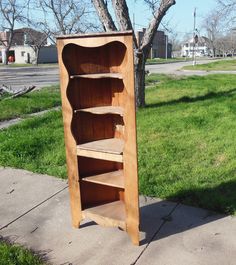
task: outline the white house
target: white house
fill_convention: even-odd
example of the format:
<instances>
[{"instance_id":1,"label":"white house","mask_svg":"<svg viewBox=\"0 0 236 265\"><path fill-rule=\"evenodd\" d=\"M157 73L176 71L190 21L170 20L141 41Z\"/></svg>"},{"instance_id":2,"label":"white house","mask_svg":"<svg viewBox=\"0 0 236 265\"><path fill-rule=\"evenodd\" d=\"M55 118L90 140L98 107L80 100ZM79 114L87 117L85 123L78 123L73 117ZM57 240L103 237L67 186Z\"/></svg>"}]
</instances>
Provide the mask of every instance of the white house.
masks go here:
<instances>
[{"instance_id":1,"label":"white house","mask_svg":"<svg viewBox=\"0 0 236 265\"><path fill-rule=\"evenodd\" d=\"M210 56L212 55L212 51L209 45L209 41L208 38L202 36L197 38L197 42L196 43L196 39L192 38L182 44L181 55L183 57L192 57L194 52L195 52L195 56L199 57ZM195 43L195 48L194 46Z\"/></svg>"},{"instance_id":2,"label":"white house","mask_svg":"<svg viewBox=\"0 0 236 265\"><path fill-rule=\"evenodd\" d=\"M9 62L20 63L18 64L30 63L35 64L37 60L37 56L36 52L32 47L40 47L38 59L38 63L53 63L57 62L57 50L55 45L47 45L47 37L45 34L30 28L23 28L14 30L14 34L12 44L9 53L8 58L6 58L6 46L9 40L9 32L5 31L6 32L0 32L0 62L4 63L7 59Z\"/></svg>"}]
</instances>

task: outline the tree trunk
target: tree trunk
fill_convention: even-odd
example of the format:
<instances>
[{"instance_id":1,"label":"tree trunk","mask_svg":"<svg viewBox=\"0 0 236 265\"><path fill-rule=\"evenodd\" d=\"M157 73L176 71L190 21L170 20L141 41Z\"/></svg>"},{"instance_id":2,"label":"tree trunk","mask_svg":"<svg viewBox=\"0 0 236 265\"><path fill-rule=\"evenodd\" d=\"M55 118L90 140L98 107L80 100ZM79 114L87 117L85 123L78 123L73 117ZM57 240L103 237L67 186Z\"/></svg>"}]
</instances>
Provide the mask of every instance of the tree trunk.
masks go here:
<instances>
[{"instance_id":1,"label":"tree trunk","mask_svg":"<svg viewBox=\"0 0 236 265\"><path fill-rule=\"evenodd\" d=\"M216 49L217 48L213 47L213 57L216 57Z\"/></svg>"},{"instance_id":2,"label":"tree trunk","mask_svg":"<svg viewBox=\"0 0 236 265\"><path fill-rule=\"evenodd\" d=\"M117 30L114 22L108 10L107 4L106 0L104 3L104 0L92 0L93 3L98 15L101 22L103 26L105 31L115 31Z\"/></svg>"},{"instance_id":3,"label":"tree trunk","mask_svg":"<svg viewBox=\"0 0 236 265\"><path fill-rule=\"evenodd\" d=\"M39 48L36 48L35 51L35 58L36 56L35 61L35 63L38 67L39 53Z\"/></svg>"},{"instance_id":4,"label":"tree trunk","mask_svg":"<svg viewBox=\"0 0 236 265\"><path fill-rule=\"evenodd\" d=\"M146 61L143 52L138 51L134 53L135 75L135 90L136 104L136 108L143 107L145 107L145 63Z\"/></svg>"},{"instance_id":5,"label":"tree trunk","mask_svg":"<svg viewBox=\"0 0 236 265\"><path fill-rule=\"evenodd\" d=\"M5 53L6 59L4 63L6 65L8 65L9 51L10 48L7 47L5 50Z\"/></svg>"}]
</instances>

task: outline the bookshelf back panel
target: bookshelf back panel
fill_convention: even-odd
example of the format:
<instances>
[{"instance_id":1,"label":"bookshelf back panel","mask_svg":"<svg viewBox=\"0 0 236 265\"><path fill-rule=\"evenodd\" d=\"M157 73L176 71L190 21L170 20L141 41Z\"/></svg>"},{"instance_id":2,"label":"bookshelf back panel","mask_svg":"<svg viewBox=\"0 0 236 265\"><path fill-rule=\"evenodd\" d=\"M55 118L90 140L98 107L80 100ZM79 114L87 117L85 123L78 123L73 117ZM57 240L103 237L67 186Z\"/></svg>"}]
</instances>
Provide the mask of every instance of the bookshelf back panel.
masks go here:
<instances>
[{"instance_id":1,"label":"bookshelf back panel","mask_svg":"<svg viewBox=\"0 0 236 265\"><path fill-rule=\"evenodd\" d=\"M66 66L67 70L70 75L82 74L86 74L114 72L118 72L121 64L125 62L126 56L126 46L122 43L118 41L114 41L99 47L83 47L79 45L73 44L67 44L64 48L62 54L63 61L65 66Z\"/></svg>"},{"instance_id":2,"label":"bookshelf back panel","mask_svg":"<svg viewBox=\"0 0 236 265\"><path fill-rule=\"evenodd\" d=\"M124 106L125 89L122 80L118 79L111 79L107 78L101 79L88 79L79 78L75 79L71 79L67 91L67 96L69 100L71 105L74 110L84 108L104 106Z\"/></svg>"},{"instance_id":3,"label":"bookshelf back panel","mask_svg":"<svg viewBox=\"0 0 236 265\"><path fill-rule=\"evenodd\" d=\"M119 115L108 114L104 115L98 115L89 113L85 113L81 112L82 113L76 113L73 118L71 126L72 128L72 132L77 144L81 144L93 141L112 138L119 138L123 139L124 125L123 118Z\"/></svg>"},{"instance_id":4,"label":"bookshelf back panel","mask_svg":"<svg viewBox=\"0 0 236 265\"><path fill-rule=\"evenodd\" d=\"M103 160L84 157L80 157L78 158L79 172L80 178L81 178L94 175L101 174L109 172L118 170L123 169L123 164L118 162L108 161Z\"/></svg>"},{"instance_id":5,"label":"bookshelf back panel","mask_svg":"<svg viewBox=\"0 0 236 265\"><path fill-rule=\"evenodd\" d=\"M94 183L85 182L81 181L80 183L81 197L82 205L82 209L85 209L90 207L107 203L119 200L124 200L124 190L120 188L113 187Z\"/></svg>"}]
</instances>

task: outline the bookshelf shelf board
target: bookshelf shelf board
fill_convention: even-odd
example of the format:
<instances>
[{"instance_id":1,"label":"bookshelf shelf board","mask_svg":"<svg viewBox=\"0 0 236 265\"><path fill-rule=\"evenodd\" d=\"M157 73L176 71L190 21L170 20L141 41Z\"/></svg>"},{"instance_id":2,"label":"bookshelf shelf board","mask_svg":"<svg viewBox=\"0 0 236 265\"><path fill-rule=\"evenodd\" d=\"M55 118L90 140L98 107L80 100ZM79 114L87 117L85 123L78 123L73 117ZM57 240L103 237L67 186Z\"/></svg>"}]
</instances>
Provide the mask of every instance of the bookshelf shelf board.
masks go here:
<instances>
[{"instance_id":1,"label":"bookshelf shelf board","mask_svg":"<svg viewBox=\"0 0 236 265\"><path fill-rule=\"evenodd\" d=\"M85 150L101 152L106 153L115 154L119 155L123 154L124 142L122 139L114 138L110 138L108 139L104 139L90 142L78 145L77 148L77 149L81 150Z\"/></svg>"},{"instance_id":2,"label":"bookshelf shelf board","mask_svg":"<svg viewBox=\"0 0 236 265\"><path fill-rule=\"evenodd\" d=\"M124 141L120 139L114 138L110 138L112 139L107 139L90 142L83 144L77 145L77 155L79 156L83 156L93 158L106 160L119 162L123 162L123 155Z\"/></svg>"},{"instance_id":3,"label":"bookshelf shelf board","mask_svg":"<svg viewBox=\"0 0 236 265\"><path fill-rule=\"evenodd\" d=\"M88 78L93 79L110 78L123 79L122 75L119 73L97 73L95 74L84 74L74 75L70 75L71 80L72 79L77 78Z\"/></svg>"},{"instance_id":4,"label":"bookshelf shelf board","mask_svg":"<svg viewBox=\"0 0 236 265\"><path fill-rule=\"evenodd\" d=\"M75 113L82 112L87 112L89 113L101 115L106 114L117 114L121 116L123 116L123 112L124 112L122 107L112 106L103 106L99 107L95 107L87 108L82 109L74 110Z\"/></svg>"},{"instance_id":5,"label":"bookshelf shelf board","mask_svg":"<svg viewBox=\"0 0 236 265\"><path fill-rule=\"evenodd\" d=\"M101 205L83 210L82 214L83 218L88 218L103 226L110 226L119 227L125 230L126 230L126 220L125 207L124 202L120 200L121 201L117 201Z\"/></svg>"},{"instance_id":6,"label":"bookshelf shelf board","mask_svg":"<svg viewBox=\"0 0 236 265\"><path fill-rule=\"evenodd\" d=\"M110 172L102 174L92 176L83 178L83 181L91 182L99 184L106 185L119 188L124 188L124 175L123 170L118 170L116 171Z\"/></svg>"}]
</instances>

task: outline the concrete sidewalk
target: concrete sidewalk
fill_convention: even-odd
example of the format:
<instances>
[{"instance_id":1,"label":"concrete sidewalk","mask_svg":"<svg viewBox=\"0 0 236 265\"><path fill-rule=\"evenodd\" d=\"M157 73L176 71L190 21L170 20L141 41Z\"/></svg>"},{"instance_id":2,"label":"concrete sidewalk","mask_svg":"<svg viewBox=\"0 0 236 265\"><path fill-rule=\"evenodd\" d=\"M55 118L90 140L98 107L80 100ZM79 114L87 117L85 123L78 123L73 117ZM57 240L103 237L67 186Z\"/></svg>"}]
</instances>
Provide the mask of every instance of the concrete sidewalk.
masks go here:
<instances>
[{"instance_id":1,"label":"concrete sidewalk","mask_svg":"<svg viewBox=\"0 0 236 265\"><path fill-rule=\"evenodd\" d=\"M35 174L22 170L0 168L0 235L32 249L45 256L51 264L96 265L128 265L132 264L143 265L209 265L236 265L236 218L217 214L201 209L162 200L140 197L141 210L141 243L139 247L133 246L127 234L115 228L104 228L88 220L84 221L80 229L73 229L71 225L67 182L50 176Z\"/></svg>"}]
</instances>

